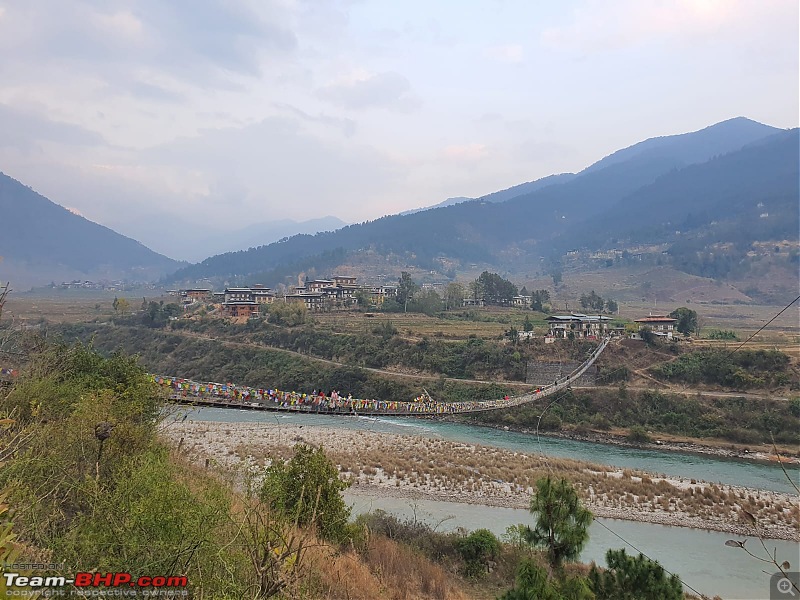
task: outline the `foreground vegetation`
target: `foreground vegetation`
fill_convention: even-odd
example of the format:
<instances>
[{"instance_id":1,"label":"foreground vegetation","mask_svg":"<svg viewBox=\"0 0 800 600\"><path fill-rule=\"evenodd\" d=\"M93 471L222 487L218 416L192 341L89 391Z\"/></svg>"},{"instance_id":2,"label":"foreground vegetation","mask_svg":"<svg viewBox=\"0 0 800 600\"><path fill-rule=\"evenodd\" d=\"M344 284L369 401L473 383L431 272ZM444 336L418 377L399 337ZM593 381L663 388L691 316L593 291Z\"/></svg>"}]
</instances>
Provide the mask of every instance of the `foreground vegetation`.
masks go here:
<instances>
[{"instance_id":1,"label":"foreground vegetation","mask_svg":"<svg viewBox=\"0 0 800 600\"><path fill-rule=\"evenodd\" d=\"M44 345L31 354L19 379L0 391L0 418L2 441L0 492L5 503L0 510L0 558L29 562L66 564L61 575L69 576L77 570L185 576L192 594L201 598L465 598L481 592L482 582L492 571L495 585L511 588L510 573L517 572L516 581L504 598L616 598L636 569L650 573L646 579L673 590L659 598L681 598L680 584L671 585L657 564L614 562L614 578L594 567L588 576L570 566L585 543L591 514L582 507L574 489L563 480L540 479L531 504L535 526L519 525L505 545L487 530L438 534L423 526L400 522L385 514L368 515L353 522L339 492L346 487L322 449L298 444L288 461L274 459L266 470L229 472L193 467L179 448L173 451L160 440L161 399L136 361L118 354L105 358L82 346Z\"/></svg>"}]
</instances>

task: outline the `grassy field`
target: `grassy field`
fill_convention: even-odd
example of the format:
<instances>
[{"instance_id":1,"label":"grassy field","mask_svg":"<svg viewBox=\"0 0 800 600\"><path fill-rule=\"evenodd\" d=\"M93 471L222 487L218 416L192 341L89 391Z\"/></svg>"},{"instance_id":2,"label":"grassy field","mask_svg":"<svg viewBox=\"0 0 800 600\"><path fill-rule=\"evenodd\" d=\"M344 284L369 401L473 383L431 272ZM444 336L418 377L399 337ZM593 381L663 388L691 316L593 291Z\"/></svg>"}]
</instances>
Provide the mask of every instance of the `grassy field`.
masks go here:
<instances>
[{"instance_id":1,"label":"grassy field","mask_svg":"<svg viewBox=\"0 0 800 600\"><path fill-rule=\"evenodd\" d=\"M390 320L401 336L411 339L430 338L461 340L474 336L485 339L499 339L513 326L522 332L524 320L528 317L532 322L537 335L545 334L547 327L546 314L507 308L486 307L460 309L438 317L412 313L346 312L316 313L310 316L310 320L321 329L341 333L369 333L377 326ZM43 320L60 323L70 323L108 319L114 315L112 304L115 294L98 292L79 292L50 297L11 294L2 315L5 321L34 324ZM735 347L754 333L783 307L756 305L690 304L690 308L697 311L701 329L701 338L713 329L733 330L740 341L696 340L696 344L720 347ZM800 305L794 305L746 344L751 349L780 349L800 359ZM677 303L639 303L620 303L620 320L631 320L649 314L665 314L678 307ZM141 297L127 297L133 311L138 310L141 304ZM147 300L175 301L174 297L147 296ZM572 302L569 309L580 311L579 304Z\"/></svg>"}]
</instances>

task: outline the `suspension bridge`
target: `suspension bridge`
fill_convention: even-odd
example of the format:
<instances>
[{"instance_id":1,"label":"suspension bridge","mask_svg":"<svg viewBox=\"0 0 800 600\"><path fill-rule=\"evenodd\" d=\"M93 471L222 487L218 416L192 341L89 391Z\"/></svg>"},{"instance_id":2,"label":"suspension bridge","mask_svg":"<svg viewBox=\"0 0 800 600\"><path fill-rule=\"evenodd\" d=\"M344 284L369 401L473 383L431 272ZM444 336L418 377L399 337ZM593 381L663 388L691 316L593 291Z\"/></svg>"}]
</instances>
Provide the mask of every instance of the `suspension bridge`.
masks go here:
<instances>
[{"instance_id":1,"label":"suspension bridge","mask_svg":"<svg viewBox=\"0 0 800 600\"><path fill-rule=\"evenodd\" d=\"M346 397L334 392L327 396L323 394L309 394L243 386L234 384L206 383L166 376L151 375L153 381L169 390L169 400L174 403L194 406L317 414L363 416L405 416L418 417L473 413L504 409L540 400L567 388L580 378L594 363L608 345L610 338L604 338L588 358L564 378L524 394L489 400L445 402L433 400L427 394L414 401L392 401Z\"/></svg>"}]
</instances>

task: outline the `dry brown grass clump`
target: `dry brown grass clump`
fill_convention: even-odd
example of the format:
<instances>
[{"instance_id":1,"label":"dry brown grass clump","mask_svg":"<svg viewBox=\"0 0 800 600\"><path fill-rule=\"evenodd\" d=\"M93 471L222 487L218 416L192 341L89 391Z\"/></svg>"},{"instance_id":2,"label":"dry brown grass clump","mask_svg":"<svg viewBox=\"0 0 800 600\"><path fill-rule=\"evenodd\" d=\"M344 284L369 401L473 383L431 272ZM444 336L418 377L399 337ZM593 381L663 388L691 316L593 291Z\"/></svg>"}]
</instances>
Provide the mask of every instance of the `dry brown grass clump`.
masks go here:
<instances>
[{"instance_id":1,"label":"dry brown grass clump","mask_svg":"<svg viewBox=\"0 0 800 600\"><path fill-rule=\"evenodd\" d=\"M353 552L338 552L330 546L322 545L310 548L306 557L313 571L313 596L334 600L371 600L377 598L392 600L463 600L467 598L454 579L438 565L406 546L382 536L372 536L367 543L364 558Z\"/></svg>"}]
</instances>

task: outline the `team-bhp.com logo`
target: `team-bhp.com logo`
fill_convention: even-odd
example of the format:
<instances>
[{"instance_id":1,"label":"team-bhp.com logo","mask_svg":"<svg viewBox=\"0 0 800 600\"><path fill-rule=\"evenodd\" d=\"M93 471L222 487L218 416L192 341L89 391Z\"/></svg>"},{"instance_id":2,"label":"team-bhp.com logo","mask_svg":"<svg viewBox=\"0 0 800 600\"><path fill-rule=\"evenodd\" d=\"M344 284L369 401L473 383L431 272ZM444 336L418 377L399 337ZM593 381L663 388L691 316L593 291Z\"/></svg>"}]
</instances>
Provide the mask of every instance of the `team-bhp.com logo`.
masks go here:
<instances>
[{"instance_id":1,"label":"team-bhp.com logo","mask_svg":"<svg viewBox=\"0 0 800 600\"><path fill-rule=\"evenodd\" d=\"M35 591L45 596L56 596L67 595L65 588L71 586L78 589L71 589L69 595L84 596L161 596L188 596L188 580L186 576L141 576L135 578L128 572L102 573L78 572L71 578L60 576L28 576L13 572L4 572L3 577L7 596L23 596ZM88 588L93 588L90 594Z\"/></svg>"}]
</instances>

